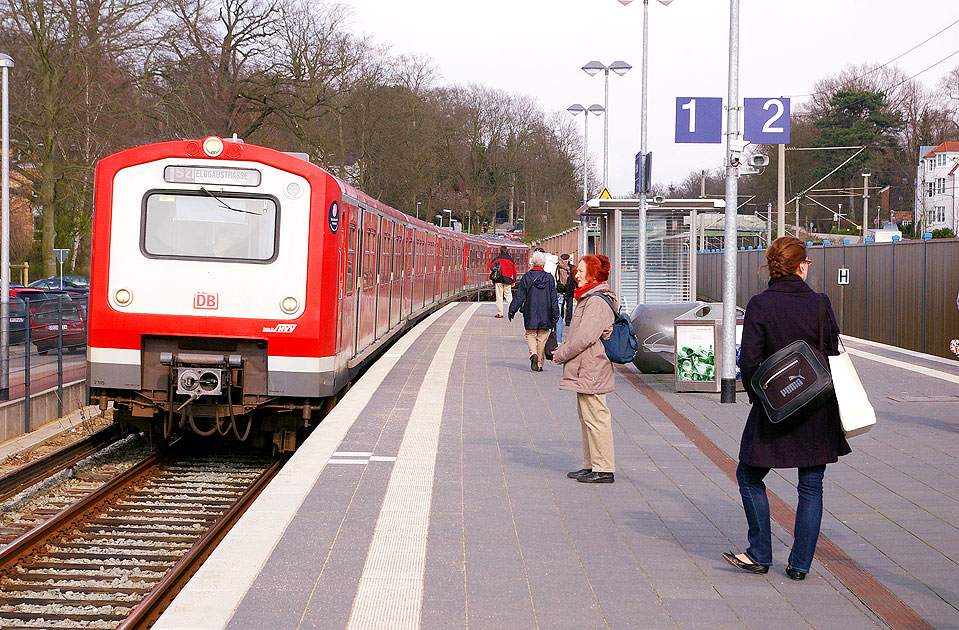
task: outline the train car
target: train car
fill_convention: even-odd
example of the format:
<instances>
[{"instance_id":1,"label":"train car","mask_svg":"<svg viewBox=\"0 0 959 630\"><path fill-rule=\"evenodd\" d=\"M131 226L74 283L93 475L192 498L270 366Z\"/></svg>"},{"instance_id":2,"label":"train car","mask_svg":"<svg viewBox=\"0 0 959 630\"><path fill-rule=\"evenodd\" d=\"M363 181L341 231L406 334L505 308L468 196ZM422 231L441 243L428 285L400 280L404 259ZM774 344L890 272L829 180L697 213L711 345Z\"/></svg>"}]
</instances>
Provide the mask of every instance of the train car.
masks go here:
<instances>
[{"instance_id":1,"label":"train car","mask_svg":"<svg viewBox=\"0 0 959 630\"><path fill-rule=\"evenodd\" d=\"M126 150L103 159L96 168L87 358L91 398L104 409L113 401L115 421L145 431L157 445L165 443L175 432L192 432L205 436L229 435L280 451L293 450L316 415L324 413L361 369L410 325L444 303L475 293L487 280L490 241L424 223L381 203L299 156L213 136L204 139L164 142ZM524 244L513 243L518 261L529 258Z\"/></svg>"}]
</instances>

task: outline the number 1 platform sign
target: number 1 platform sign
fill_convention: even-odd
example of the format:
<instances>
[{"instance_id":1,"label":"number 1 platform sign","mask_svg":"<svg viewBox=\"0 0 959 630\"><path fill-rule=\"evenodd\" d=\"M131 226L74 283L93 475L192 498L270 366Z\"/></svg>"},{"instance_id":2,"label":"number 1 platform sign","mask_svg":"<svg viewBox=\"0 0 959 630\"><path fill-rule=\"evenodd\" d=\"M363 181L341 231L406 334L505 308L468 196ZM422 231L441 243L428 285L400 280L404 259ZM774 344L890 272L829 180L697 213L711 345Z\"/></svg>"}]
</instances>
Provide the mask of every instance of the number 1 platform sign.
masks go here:
<instances>
[{"instance_id":1,"label":"number 1 platform sign","mask_svg":"<svg viewBox=\"0 0 959 630\"><path fill-rule=\"evenodd\" d=\"M723 113L722 98L714 97L678 97L676 101L675 143L722 143L722 125Z\"/></svg>"},{"instance_id":2,"label":"number 1 platform sign","mask_svg":"<svg viewBox=\"0 0 959 630\"><path fill-rule=\"evenodd\" d=\"M771 145L776 144L790 144L790 98L744 98L744 139L750 143Z\"/></svg>"}]
</instances>

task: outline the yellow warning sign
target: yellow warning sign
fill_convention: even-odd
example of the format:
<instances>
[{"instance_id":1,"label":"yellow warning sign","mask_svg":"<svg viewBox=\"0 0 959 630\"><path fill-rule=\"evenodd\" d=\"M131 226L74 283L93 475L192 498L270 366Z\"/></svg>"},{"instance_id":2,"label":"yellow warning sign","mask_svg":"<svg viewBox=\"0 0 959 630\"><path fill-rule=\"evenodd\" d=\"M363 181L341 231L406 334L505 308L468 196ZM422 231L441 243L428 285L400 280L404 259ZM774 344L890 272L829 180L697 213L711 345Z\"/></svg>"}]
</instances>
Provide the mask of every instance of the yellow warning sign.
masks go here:
<instances>
[{"instance_id":1,"label":"yellow warning sign","mask_svg":"<svg viewBox=\"0 0 959 630\"><path fill-rule=\"evenodd\" d=\"M608 192L608 188L604 188L602 192L599 196L598 199L602 200L605 199L612 199L612 197L609 191Z\"/></svg>"}]
</instances>

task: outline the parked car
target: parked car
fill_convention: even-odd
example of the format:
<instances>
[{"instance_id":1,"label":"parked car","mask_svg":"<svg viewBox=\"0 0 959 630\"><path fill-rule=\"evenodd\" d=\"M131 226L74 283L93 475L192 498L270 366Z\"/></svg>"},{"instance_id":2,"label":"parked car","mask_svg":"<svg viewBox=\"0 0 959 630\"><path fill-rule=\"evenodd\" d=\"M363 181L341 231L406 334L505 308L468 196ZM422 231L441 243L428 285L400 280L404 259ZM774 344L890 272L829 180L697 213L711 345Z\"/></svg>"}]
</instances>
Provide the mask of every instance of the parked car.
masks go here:
<instances>
[{"instance_id":1,"label":"parked car","mask_svg":"<svg viewBox=\"0 0 959 630\"><path fill-rule=\"evenodd\" d=\"M23 343L25 339L27 322L27 315L25 303L11 291L11 296L9 302L9 339L10 343L15 344Z\"/></svg>"},{"instance_id":2,"label":"parked car","mask_svg":"<svg viewBox=\"0 0 959 630\"><path fill-rule=\"evenodd\" d=\"M84 275L64 275L62 276L55 276L35 281L29 284L29 288L35 288L47 290L52 289L61 289L66 290L75 289L89 291L89 277Z\"/></svg>"},{"instance_id":3,"label":"parked car","mask_svg":"<svg viewBox=\"0 0 959 630\"><path fill-rule=\"evenodd\" d=\"M42 305L49 301L56 303L58 294L63 296L61 299L65 301L71 299L69 295L65 292L55 291L47 291L37 288L18 286L11 285L11 294L25 301L29 301L29 309L32 314L36 314Z\"/></svg>"},{"instance_id":4,"label":"parked car","mask_svg":"<svg viewBox=\"0 0 959 630\"><path fill-rule=\"evenodd\" d=\"M87 333L85 305L63 297L60 302L54 301L46 301L32 317L31 332L31 340L40 354L45 354L51 350L56 348L61 339L59 335L62 330L62 343L65 352L74 349L80 350L85 346Z\"/></svg>"}]
</instances>

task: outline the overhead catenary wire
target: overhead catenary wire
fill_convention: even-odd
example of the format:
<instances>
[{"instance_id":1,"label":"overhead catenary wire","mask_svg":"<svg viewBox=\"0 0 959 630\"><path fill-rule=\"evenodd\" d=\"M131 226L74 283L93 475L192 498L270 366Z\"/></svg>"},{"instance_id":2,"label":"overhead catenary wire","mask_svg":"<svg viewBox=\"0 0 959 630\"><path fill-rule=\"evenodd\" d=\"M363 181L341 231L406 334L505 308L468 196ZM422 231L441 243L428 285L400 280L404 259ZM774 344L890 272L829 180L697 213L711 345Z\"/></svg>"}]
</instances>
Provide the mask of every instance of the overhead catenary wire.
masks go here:
<instances>
[{"instance_id":1,"label":"overhead catenary wire","mask_svg":"<svg viewBox=\"0 0 959 630\"><path fill-rule=\"evenodd\" d=\"M959 23L958 19L939 31L899 55L888 61L875 67L860 75L849 80L850 83L857 81L891 64L917 49L943 33ZM958 50L947 57L907 79L907 81L912 79L958 53ZM793 95L789 98L801 98L813 96L811 94L802 94L798 95ZM897 87L903 83L892 86Z\"/></svg>"}]
</instances>

